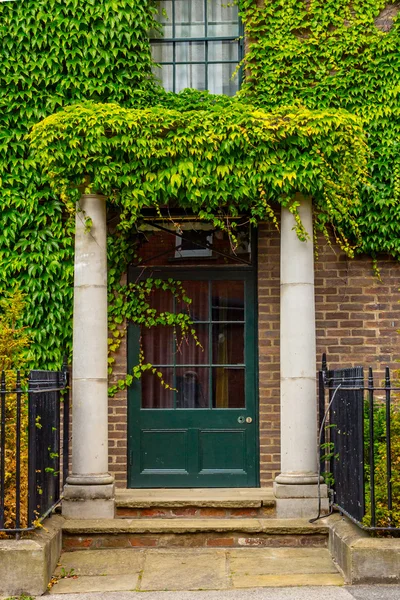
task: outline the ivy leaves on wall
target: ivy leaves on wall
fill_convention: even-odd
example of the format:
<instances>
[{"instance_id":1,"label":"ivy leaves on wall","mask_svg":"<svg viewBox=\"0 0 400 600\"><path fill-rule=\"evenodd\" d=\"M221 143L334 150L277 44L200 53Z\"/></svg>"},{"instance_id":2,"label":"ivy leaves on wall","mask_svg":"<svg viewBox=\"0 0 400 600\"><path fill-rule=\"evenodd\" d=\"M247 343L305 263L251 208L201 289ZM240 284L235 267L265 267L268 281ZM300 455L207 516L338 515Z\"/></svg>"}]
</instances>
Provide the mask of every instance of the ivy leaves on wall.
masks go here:
<instances>
[{"instance_id":1,"label":"ivy leaves on wall","mask_svg":"<svg viewBox=\"0 0 400 600\"><path fill-rule=\"evenodd\" d=\"M86 191L105 194L120 210L120 219L117 230L130 233L137 224L144 208L152 208L159 212L165 204L188 210L221 229L226 229L226 218L249 214L250 224L257 225L260 220L274 219L272 203L290 207L296 217L298 236L305 238L305 233L297 213L296 194L312 195L317 214L317 223L328 237L327 222L333 225L342 248L351 256L353 251L345 236L346 228L357 238L357 224L350 214L352 207L359 205L358 192L359 182L365 181L367 147L359 120L344 111L313 111L303 108L283 108L270 113L233 101L228 106L182 112L158 107L146 109L127 109L115 104L88 103L69 107L35 125L29 136L38 167L47 174L56 192L68 203L74 204L79 198L81 187L86 182Z\"/></svg>"},{"instance_id":2,"label":"ivy leaves on wall","mask_svg":"<svg viewBox=\"0 0 400 600\"><path fill-rule=\"evenodd\" d=\"M370 150L369 168L370 180L368 185L361 186L362 202L352 210L360 228L361 240L358 251L374 255L384 251L400 259L400 3L380 0L271 0L262 3L251 0L242 0L240 4L249 44L246 62L250 73L240 94L265 109L287 104L304 105L311 109L340 108L360 116L366 128Z\"/></svg>"},{"instance_id":3,"label":"ivy leaves on wall","mask_svg":"<svg viewBox=\"0 0 400 600\"><path fill-rule=\"evenodd\" d=\"M157 119L173 119L169 112L212 111L224 106L230 115L236 102L197 91L178 95L164 93L151 76L151 60L148 33L155 25L153 0L20 0L0 3L0 194L2 217L0 236L0 290L12 289L18 283L27 303L25 320L32 338L32 361L37 366L61 366L63 352L70 343L72 295L72 237L59 197L42 176L30 156L26 135L37 122L68 105L90 101L97 103L115 103L126 108L160 107ZM357 243L359 251L373 254L384 252L400 257L400 156L399 145L400 121L400 57L398 3L379 0L239 0L248 42L247 77L240 95L241 102L283 115L285 106L297 106L297 120L306 108L323 113L322 125L333 109L344 109L359 116L365 125L370 149L368 183L360 173L361 203L339 191L340 203L336 201L326 212L327 200L317 189L321 226L330 220L339 223L344 245ZM164 165L163 185L170 185L172 197L177 200L182 191L176 176L181 174ZM134 213L134 203L127 200L133 198L130 179L121 196L125 198L126 224ZM272 188L280 194L292 188L288 178L280 178L283 187L270 188L265 184L266 200L273 202ZM317 186L318 168L329 174L318 157L313 156ZM202 209L206 211L211 195L204 184ZM286 154L281 174L293 158ZM352 123L348 132L348 139L356 139ZM230 163L226 155L218 166L226 167ZM337 161L335 168L340 177L345 175ZM335 126L332 122L328 127L331 141ZM217 178L216 174L203 172L202 177ZM217 174L230 182L231 173ZM280 149L286 152L284 141L279 139ZM310 139L304 136L308 155ZM104 174L111 189L112 177ZM190 117L190 123L196 127L196 117ZM330 189L331 193L337 179L334 175Z\"/></svg>"},{"instance_id":4,"label":"ivy leaves on wall","mask_svg":"<svg viewBox=\"0 0 400 600\"><path fill-rule=\"evenodd\" d=\"M140 106L157 96L157 88L152 78L148 31L153 25L153 9L151 0L19 0L0 4L0 187L1 217L0 240L0 290L12 289L18 284L26 299L25 320L31 335L32 365L43 367L61 367L63 353L70 347L72 317L73 237L64 222L62 204L30 160L26 136L34 124L65 105L91 98L99 102L116 101L129 106Z\"/></svg>"}]
</instances>

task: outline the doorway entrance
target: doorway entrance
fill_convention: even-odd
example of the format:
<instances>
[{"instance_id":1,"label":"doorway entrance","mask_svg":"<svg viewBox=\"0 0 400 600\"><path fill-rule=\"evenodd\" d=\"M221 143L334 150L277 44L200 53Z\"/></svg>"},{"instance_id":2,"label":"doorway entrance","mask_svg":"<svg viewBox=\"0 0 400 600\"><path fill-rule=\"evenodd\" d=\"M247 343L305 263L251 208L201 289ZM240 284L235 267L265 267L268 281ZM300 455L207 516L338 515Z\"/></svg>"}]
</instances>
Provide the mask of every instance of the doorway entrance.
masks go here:
<instances>
[{"instance_id":1,"label":"doorway entrance","mask_svg":"<svg viewBox=\"0 0 400 600\"><path fill-rule=\"evenodd\" d=\"M197 335L179 343L172 327L155 327L147 329L130 324L128 334L128 370L138 363L140 346L147 361L153 364L171 389L167 389L153 373L147 372L130 387L128 402L128 447L129 453L128 488L254 487L258 485L258 453L256 300L254 271L252 267L215 266L198 265L177 267L151 266L145 275L154 278L179 280L191 301L189 311ZM157 290L151 304L161 312L183 312L186 308L169 292ZM129 277L139 277L136 269Z\"/></svg>"}]
</instances>

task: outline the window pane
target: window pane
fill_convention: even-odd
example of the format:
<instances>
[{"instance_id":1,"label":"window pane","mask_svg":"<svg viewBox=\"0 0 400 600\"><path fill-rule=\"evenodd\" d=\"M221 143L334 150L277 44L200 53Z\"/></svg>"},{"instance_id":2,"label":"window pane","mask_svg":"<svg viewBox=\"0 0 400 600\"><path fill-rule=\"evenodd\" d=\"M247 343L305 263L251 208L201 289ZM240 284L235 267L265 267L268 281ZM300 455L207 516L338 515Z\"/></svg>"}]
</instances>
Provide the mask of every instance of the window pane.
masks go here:
<instances>
[{"instance_id":1,"label":"window pane","mask_svg":"<svg viewBox=\"0 0 400 600\"><path fill-rule=\"evenodd\" d=\"M182 285L188 298L192 301L189 305L181 303L177 303L177 312L183 312L190 315L193 321L209 321L209 281L181 281Z\"/></svg>"},{"instance_id":2,"label":"window pane","mask_svg":"<svg viewBox=\"0 0 400 600\"><path fill-rule=\"evenodd\" d=\"M173 312L174 304L174 296L172 292L168 290L155 289L148 295L148 302L151 309L155 309L158 313L165 312Z\"/></svg>"},{"instance_id":3,"label":"window pane","mask_svg":"<svg viewBox=\"0 0 400 600\"><path fill-rule=\"evenodd\" d=\"M231 365L244 363L244 325L234 324L220 324L216 325L213 325L213 364L227 364Z\"/></svg>"},{"instance_id":4,"label":"window pane","mask_svg":"<svg viewBox=\"0 0 400 600\"><path fill-rule=\"evenodd\" d=\"M221 367L213 368L213 408L222 409L245 408L245 372L243 368Z\"/></svg>"},{"instance_id":5,"label":"window pane","mask_svg":"<svg viewBox=\"0 0 400 600\"><path fill-rule=\"evenodd\" d=\"M177 401L176 407L181 409L200 408L209 408L209 368L194 368L190 369L182 368L176 368L176 375Z\"/></svg>"},{"instance_id":6,"label":"window pane","mask_svg":"<svg viewBox=\"0 0 400 600\"><path fill-rule=\"evenodd\" d=\"M226 63L224 64L212 64L208 65L208 88L211 93L218 94L224 94L232 97L239 89L239 77L237 74L232 81L232 77L237 65Z\"/></svg>"},{"instance_id":7,"label":"window pane","mask_svg":"<svg viewBox=\"0 0 400 600\"><path fill-rule=\"evenodd\" d=\"M214 281L212 284L212 317L213 321L244 321L244 281Z\"/></svg>"},{"instance_id":8,"label":"window pane","mask_svg":"<svg viewBox=\"0 0 400 600\"><path fill-rule=\"evenodd\" d=\"M157 7L158 11L156 17L156 21L162 24L162 30L161 35L152 30L150 33L150 37L173 38L173 29L172 25L173 21L172 0L165 0L157 2Z\"/></svg>"},{"instance_id":9,"label":"window pane","mask_svg":"<svg viewBox=\"0 0 400 600\"><path fill-rule=\"evenodd\" d=\"M176 87L175 91L178 92L186 88L192 88L200 90L206 90L205 77L205 65L176 65Z\"/></svg>"},{"instance_id":10,"label":"window pane","mask_svg":"<svg viewBox=\"0 0 400 600\"><path fill-rule=\"evenodd\" d=\"M144 355L144 359L146 363L151 363L154 365L165 364L174 365L174 360L173 351L174 347L173 342L173 328L168 326L157 326L159 327L142 328L142 344Z\"/></svg>"},{"instance_id":11,"label":"window pane","mask_svg":"<svg viewBox=\"0 0 400 600\"><path fill-rule=\"evenodd\" d=\"M219 41L215 42L209 42L208 47L208 61L239 61L239 46L237 41Z\"/></svg>"},{"instance_id":12,"label":"window pane","mask_svg":"<svg viewBox=\"0 0 400 600\"><path fill-rule=\"evenodd\" d=\"M175 37L180 38L189 38L204 37L205 33L204 16L204 0L175 0Z\"/></svg>"},{"instance_id":13,"label":"window pane","mask_svg":"<svg viewBox=\"0 0 400 600\"><path fill-rule=\"evenodd\" d=\"M173 91L173 65L163 65L162 68L158 67L153 67L153 73L157 79L159 79L163 88L168 92Z\"/></svg>"},{"instance_id":14,"label":"window pane","mask_svg":"<svg viewBox=\"0 0 400 600\"><path fill-rule=\"evenodd\" d=\"M208 0L208 37L220 37L239 36L239 27L238 6L228 6L226 0L214 0L210 2Z\"/></svg>"},{"instance_id":15,"label":"window pane","mask_svg":"<svg viewBox=\"0 0 400 600\"><path fill-rule=\"evenodd\" d=\"M185 230L182 237L176 236L176 258L207 256L212 256L212 251L211 247L213 242L213 233L206 230Z\"/></svg>"},{"instance_id":16,"label":"window pane","mask_svg":"<svg viewBox=\"0 0 400 600\"><path fill-rule=\"evenodd\" d=\"M176 44L176 62L200 62L205 61L205 42L180 42Z\"/></svg>"},{"instance_id":17,"label":"window pane","mask_svg":"<svg viewBox=\"0 0 400 600\"><path fill-rule=\"evenodd\" d=\"M146 371L141 377L142 393L142 408L147 409L173 409L175 392L172 390L167 389L162 385L158 376ZM163 376L163 380L172 387L173 385L173 369L169 368L165 368L161 370Z\"/></svg>"},{"instance_id":18,"label":"window pane","mask_svg":"<svg viewBox=\"0 0 400 600\"><path fill-rule=\"evenodd\" d=\"M154 42L151 44L152 54L153 60L157 63L169 62L173 62L173 43L164 42L158 43L160 42Z\"/></svg>"},{"instance_id":19,"label":"window pane","mask_svg":"<svg viewBox=\"0 0 400 600\"><path fill-rule=\"evenodd\" d=\"M196 325L195 328L197 337L201 345L200 347L191 335L186 339L182 340L177 348L176 357L176 363L179 364L193 365L202 364L209 364L209 349L208 345L209 335L209 329L208 325Z\"/></svg>"}]
</instances>

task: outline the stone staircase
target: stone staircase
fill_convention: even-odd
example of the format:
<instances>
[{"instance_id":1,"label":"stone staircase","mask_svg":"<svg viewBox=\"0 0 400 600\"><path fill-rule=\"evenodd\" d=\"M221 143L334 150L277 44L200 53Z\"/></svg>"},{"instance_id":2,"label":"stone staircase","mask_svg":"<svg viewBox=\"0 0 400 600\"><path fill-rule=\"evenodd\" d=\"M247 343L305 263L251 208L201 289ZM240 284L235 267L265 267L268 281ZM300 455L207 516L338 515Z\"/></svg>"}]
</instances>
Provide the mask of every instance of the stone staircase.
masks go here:
<instances>
[{"instance_id":1,"label":"stone staircase","mask_svg":"<svg viewBox=\"0 0 400 600\"><path fill-rule=\"evenodd\" d=\"M305 519L276 519L275 503L271 489L194 489L190 490L121 490L117 492L117 512L115 520L65 520L63 527L63 551L50 594L120 591L237 590L246 588L288 586L335 586L343 584L343 578L338 572L327 549L328 529L323 523L311 524Z\"/></svg>"},{"instance_id":2,"label":"stone staircase","mask_svg":"<svg viewBox=\"0 0 400 600\"><path fill-rule=\"evenodd\" d=\"M245 489L142 490L122 490L117 492L117 518L112 520L66 520L63 529L63 548L69 551L87 549L130 548L165 548L188 547L192 548L299 547L327 547L328 527L318 524L310 524L306 519L275 519L275 503L271 489Z\"/></svg>"}]
</instances>

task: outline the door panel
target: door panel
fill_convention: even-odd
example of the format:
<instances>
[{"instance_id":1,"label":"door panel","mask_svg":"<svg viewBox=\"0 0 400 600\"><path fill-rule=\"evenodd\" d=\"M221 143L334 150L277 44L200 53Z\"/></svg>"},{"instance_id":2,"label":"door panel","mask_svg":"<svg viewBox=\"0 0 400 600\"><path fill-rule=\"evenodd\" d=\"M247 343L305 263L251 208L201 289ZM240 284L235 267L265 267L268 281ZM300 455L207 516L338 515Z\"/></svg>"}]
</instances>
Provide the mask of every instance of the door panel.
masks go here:
<instances>
[{"instance_id":1,"label":"door panel","mask_svg":"<svg viewBox=\"0 0 400 600\"><path fill-rule=\"evenodd\" d=\"M180 348L169 331L145 331L142 340L146 360L153 362L173 391L164 389L156 376L147 373L129 389L129 462L128 487L248 487L258 485L256 386L256 311L253 272L248 270L200 271L171 272L163 269L156 273L152 268L151 277L173 277L182 282L187 294L193 300L189 310L202 346L183 341ZM128 353L129 369L137 364L141 334L138 327L129 326ZM161 310L171 299L155 300Z\"/></svg>"},{"instance_id":2,"label":"door panel","mask_svg":"<svg viewBox=\"0 0 400 600\"><path fill-rule=\"evenodd\" d=\"M140 472L149 474L169 471L180 472L184 475L188 475L188 467L187 463L188 451L188 430L154 430L144 430L140 432L141 451L140 453L141 459Z\"/></svg>"},{"instance_id":3,"label":"door panel","mask_svg":"<svg viewBox=\"0 0 400 600\"><path fill-rule=\"evenodd\" d=\"M199 450L200 462L200 474L219 472L232 472L236 471L242 474L246 474L246 432L242 430L204 430L199 432L200 442Z\"/></svg>"}]
</instances>

